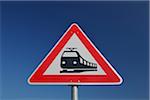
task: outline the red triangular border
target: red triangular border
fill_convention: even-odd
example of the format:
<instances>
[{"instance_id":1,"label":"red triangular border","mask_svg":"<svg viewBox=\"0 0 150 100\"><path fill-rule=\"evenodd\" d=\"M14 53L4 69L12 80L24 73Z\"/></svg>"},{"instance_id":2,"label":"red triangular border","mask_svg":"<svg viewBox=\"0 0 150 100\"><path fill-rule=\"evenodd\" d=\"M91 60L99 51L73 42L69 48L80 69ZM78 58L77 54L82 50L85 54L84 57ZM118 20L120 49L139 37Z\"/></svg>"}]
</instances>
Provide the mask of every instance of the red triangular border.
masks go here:
<instances>
[{"instance_id":1,"label":"red triangular border","mask_svg":"<svg viewBox=\"0 0 150 100\"><path fill-rule=\"evenodd\" d=\"M73 23L63 36L61 38L55 46L49 53L37 68L29 78L28 81L29 84L47 84L51 85L51 84L70 85L74 84L81 85L117 85L121 84L123 80L122 79L121 77L116 71L104 57L96 48L92 43L81 29L77 24ZM43 74L61 50L67 42L71 37L75 33L88 50L95 59L97 62L102 68L105 71L106 75L43 75Z\"/></svg>"}]
</instances>

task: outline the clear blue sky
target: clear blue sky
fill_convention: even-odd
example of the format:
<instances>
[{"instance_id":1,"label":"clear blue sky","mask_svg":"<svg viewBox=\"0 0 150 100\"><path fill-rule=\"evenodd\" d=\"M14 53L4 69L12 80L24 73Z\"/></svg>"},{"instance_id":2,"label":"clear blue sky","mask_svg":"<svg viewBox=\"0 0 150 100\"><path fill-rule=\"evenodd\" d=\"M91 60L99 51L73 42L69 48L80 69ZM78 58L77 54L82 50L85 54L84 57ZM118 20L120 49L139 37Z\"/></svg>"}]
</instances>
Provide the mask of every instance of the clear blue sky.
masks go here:
<instances>
[{"instance_id":1,"label":"clear blue sky","mask_svg":"<svg viewBox=\"0 0 150 100\"><path fill-rule=\"evenodd\" d=\"M70 86L32 86L27 83L27 79L42 60L55 44L63 34L70 25L70 24L74 22L78 23L98 49L99 49L108 60L121 75L124 79L123 85L119 86L79 86L79 99L82 100L148 100L148 76L149 72L148 71L148 28L149 20L148 22L149 15L148 6L148 2L134 2L128 2L1 2L2 11L1 15L2 19L1 24L2 24L1 43L1 64L0 69L1 73L0 87L1 85L0 92L1 95L0 100L70 100L71 94L71 90Z\"/></svg>"}]
</instances>

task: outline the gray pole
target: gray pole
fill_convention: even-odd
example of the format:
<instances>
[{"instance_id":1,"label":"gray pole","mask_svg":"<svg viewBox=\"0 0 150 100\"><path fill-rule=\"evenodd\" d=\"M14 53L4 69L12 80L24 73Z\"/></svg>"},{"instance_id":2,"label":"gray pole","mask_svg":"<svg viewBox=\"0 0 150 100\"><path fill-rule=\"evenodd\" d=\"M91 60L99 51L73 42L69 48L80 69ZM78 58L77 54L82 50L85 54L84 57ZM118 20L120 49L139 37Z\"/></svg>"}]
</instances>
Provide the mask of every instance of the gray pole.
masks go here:
<instances>
[{"instance_id":1,"label":"gray pole","mask_svg":"<svg viewBox=\"0 0 150 100\"><path fill-rule=\"evenodd\" d=\"M76 85L72 85L71 89L72 87L72 100L78 100L78 86Z\"/></svg>"}]
</instances>

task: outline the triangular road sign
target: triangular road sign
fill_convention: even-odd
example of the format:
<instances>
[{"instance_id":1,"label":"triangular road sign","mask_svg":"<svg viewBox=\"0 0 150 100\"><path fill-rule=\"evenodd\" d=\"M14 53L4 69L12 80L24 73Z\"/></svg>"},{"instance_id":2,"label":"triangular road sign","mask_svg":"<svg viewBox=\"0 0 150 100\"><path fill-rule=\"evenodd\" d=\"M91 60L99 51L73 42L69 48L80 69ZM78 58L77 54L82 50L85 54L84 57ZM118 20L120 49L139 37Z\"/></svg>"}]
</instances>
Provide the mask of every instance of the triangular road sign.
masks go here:
<instances>
[{"instance_id":1,"label":"triangular road sign","mask_svg":"<svg viewBox=\"0 0 150 100\"><path fill-rule=\"evenodd\" d=\"M111 65L99 51L92 43L90 40L81 29L77 24L73 23L61 38L53 48L48 54L29 78L28 81L29 84L50 85L117 85L121 84L123 80L122 79L121 77Z\"/></svg>"}]
</instances>

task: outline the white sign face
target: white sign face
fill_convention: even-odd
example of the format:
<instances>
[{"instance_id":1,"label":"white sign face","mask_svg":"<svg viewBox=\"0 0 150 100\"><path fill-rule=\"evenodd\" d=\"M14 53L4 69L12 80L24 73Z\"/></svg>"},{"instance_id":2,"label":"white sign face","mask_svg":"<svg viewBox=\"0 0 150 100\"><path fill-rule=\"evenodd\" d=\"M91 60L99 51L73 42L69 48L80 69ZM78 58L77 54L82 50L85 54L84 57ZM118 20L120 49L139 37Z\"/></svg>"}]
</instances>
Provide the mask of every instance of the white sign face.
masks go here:
<instances>
[{"instance_id":1,"label":"white sign face","mask_svg":"<svg viewBox=\"0 0 150 100\"><path fill-rule=\"evenodd\" d=\"M74 34L73 35L65 45L62 49L61 51L51 64L50 64L48 68L44 73L44 75L52 75L50 74L55 75L56 73L56 75L60 74L64 75L73 74L79 75L77 74L84 75L104 75L106 74L100 66L92 56L80 40L77 36L78 35ZM61 61L61 57L67 57L71 58L74 57L81 59L78 61L74 61L72 58L72 62L70 62L64 61L66 62ZM61 63L66 63L66 68L62 68L61 65ZM71 53L69 49L74 49L72 48L75 48ZM79 67L78 69L78 66L84 67L86 68L81 68ZM73 67L68 69L67 68L67 67ZM65 70L67 71L65 72L66 71L62 72L61 71ZM77 51L79 54L79 55L76 53ZM70 65L68 64L67 66L67 63L70 63ZM94 63L95 65L97 67L94 67ZM79 57L81 56L82 58ZM69 58L68 60L70 61ZM70 52L67 52L68 51ZM77 63L79 64L76 64Z\"/></svg>"}]
</instances>

